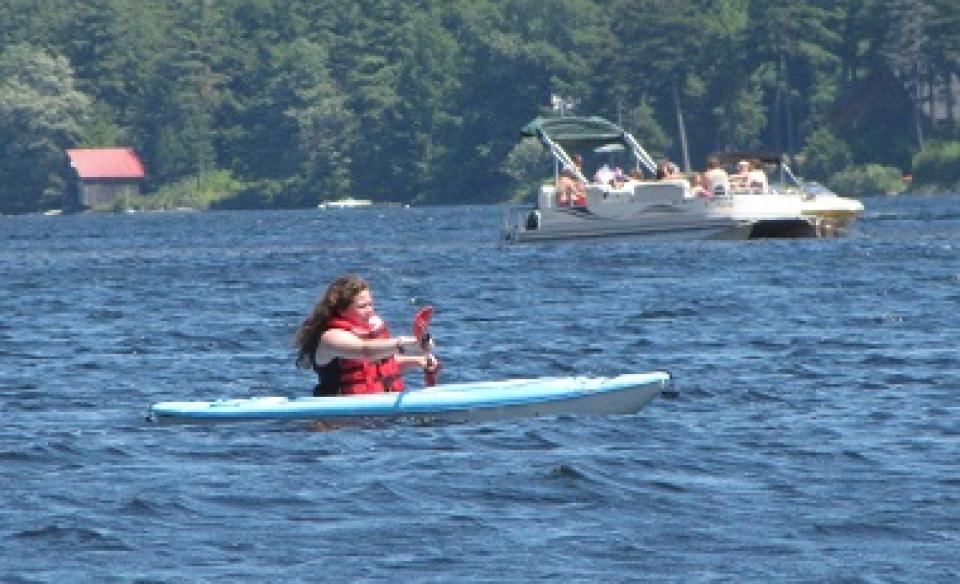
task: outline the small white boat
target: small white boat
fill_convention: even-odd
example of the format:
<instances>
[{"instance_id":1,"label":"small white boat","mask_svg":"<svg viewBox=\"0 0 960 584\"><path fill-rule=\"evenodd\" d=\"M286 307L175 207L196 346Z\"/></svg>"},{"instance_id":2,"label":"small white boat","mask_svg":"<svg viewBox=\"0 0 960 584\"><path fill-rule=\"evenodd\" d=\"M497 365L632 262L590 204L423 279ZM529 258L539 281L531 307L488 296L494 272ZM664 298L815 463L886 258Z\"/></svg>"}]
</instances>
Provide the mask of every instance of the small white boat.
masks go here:
<instances>
[{"instance_id":1,"label":"small white boat","mask_svg":"<svg viewBox=\"0 0 960 584\"><path fill-rule=\"evenodd\" d=\"M447 384L399 393L384 393L346 396L290 398L279 396L203 401L162 402L150 406L149 418L158 423L204 423L298 419L302 420L337 421L408 418L463 423L523 417L552 416L565 414L586 415L628 414L637 412L671 384L670 374L663 372L651 372L608 377L572 377L542 378Z\"/></svg>"},{"instance_id":2,"label":"small white boat","mask_svg":"<svg viewBox=\"0 0 960 584\"><path fill-rule=\"evenodd\" d=\"M325 209L340 209L366 207L370 207L374 204L372 200L349 198L346 198L322 202L318 206L318 208Z\"/></svg>"},{"instance_id":3,"label":"small white boat","mask_svg":"<svg viewBox=\"0 0 960 584\"><path fill-rule=\"evenodd\" d=\"M504 223L500 236L504 242L529 242L551 240L630 236L678 239L744 239L761 236L799 237L812 235L810 221L802 214L799 201L780 197L738 197L724 191L709 197L695 196L686 179L646 180L639 169L641 165L651 174L655 172L654 162L633 136L615 124L602 118L569 116L556 118L537 118L522 129L523 137L536 137L554 156L558 173L561 167L583 186L585 198L577 204L566 203L553 182L541 186L535 208L513 212ZM589 180L573 161L569 152L599 152L604 155L617 150L629 151L636 161L637 169L630 177L601 182Z\"/></svg>"}]
</instances>

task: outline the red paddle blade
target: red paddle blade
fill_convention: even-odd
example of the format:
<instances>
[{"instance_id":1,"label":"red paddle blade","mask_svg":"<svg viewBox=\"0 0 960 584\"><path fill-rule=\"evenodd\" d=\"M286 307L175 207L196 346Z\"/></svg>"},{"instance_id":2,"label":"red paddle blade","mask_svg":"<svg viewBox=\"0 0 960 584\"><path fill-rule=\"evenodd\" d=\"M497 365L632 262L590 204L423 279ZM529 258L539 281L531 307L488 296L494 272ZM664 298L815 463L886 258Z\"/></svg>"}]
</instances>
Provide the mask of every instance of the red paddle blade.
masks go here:
<instances>
[{"instance_id":1,"label":"red paddle blade","mask_svg":"<svg viewBox=\"0 0 960 584\"><path fill-rule=\"evenodd\" d=\"M429 305L420 309L414 318L413 325L413 334L419 341L428 332L433 312L433 307Z\"/></svg>"},{"instance_id":2,"label":"red paddle blade","mask_svg":"<svg viewBox=\"0 0 960 584\"><path fill-rule=\"evenodd\" d=\"M429 333L429 328L433 313L433 307L429 305L420 309L414 318L413 327L413 335L422 343L424 343L424 339ZM438 371L435 369L432 371L424 371L424 384L429 387L435 385Z\"/></svg>"}]
</instances>

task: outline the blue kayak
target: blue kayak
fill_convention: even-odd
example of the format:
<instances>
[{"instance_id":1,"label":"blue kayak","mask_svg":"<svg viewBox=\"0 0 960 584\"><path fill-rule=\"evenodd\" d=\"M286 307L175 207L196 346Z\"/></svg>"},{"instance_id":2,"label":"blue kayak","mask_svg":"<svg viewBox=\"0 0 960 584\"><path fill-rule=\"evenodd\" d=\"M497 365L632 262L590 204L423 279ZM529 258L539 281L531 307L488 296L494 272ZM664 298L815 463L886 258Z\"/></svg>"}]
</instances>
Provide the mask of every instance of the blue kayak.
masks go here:
<instances>
[{"instance_id":1,"label":"blue kayak","mask_svg":"<svg viewBox=\"0 0 960 584\"><path fill-rule=\"evenodd\" d=\"M408 418L464 423L533 416L630 414L638 411L670 384L670 374L663 372L651 372L607 377L558 377L447 384L399 393L388 393L327 397L282 397L278 396L204 401L161 402L150 406L150 418L157 423L200 423L299 419L304 420L337 421Z\"/></svg>"}]
</instances>

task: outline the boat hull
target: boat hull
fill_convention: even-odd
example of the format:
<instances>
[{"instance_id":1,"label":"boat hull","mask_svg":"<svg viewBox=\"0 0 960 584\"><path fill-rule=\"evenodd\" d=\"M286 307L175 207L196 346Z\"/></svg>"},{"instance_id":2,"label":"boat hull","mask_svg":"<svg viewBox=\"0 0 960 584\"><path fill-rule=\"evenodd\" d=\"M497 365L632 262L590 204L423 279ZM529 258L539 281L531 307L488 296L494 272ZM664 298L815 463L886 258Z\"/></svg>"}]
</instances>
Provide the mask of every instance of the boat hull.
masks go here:
<instances>
[{"instance_id":1,"label":"boat hull","mask_svg":"<svg viewBox=\"0 0 960 584\"><path fill-rule=\"evenodd\" d=\"M802 218L797 219L765 220L756 222L752 227L748 239L809 238L813 238L818 237L818 232L816 226L812 221Z\"/></svg>"},{"instance_id":2,"label":"boat hull","mask_svg":"<svg viewBox=\"0 0 960 584\"><path fill-rule=\"evenodd\" d=\"M594 184L588 186L585 207L558 206L554 186L542 186L536 208L515 215L505 221L501 239L508 243L517 243L562 240L633 237L656 240L739 240L763 237L814 237L815 233L808 218L802 215L799 200L785 197L736 194L707 198L690 196L688 183L682 180L650 181L630 181L617 188Z\"/></svg>"},{"instance_id":3,"label":"boat hull","mask_svg":"<svg viewBox=\"0 0 960 584\"><path fill-rule=\"evenodd\" d=\"M505 230L503 237L508 243L526 243L552 241L637 237L656 240L740 240L749 238L754 222L717 218L702 217L688 218L673 217L665 218L638 217L630 220L622 220L571 215L564 217L560 212L548 212L539 216L544 218L535 229L525 228ZM529 213L542 213L540 210ZM530 224L529 217L525 224Z\"/></svg>"},{"instance_id":4,"label":"boat hull","mask_svg":"<svg viewBox=\"0 0 960 584\"><path fill-rule=\"evenodd\" d=\"M858 200L832 195L821 195L804 198L801 202L802 213L808 217L815 229L817 236L822 238L841 237L847 234L864 209L863 204Z\"/></svg>"},{"instance_id":5,"label":"boat hull","mask_svg":"<svg viewBox=\"0 0 960 584\"><path fill-rule=\"evenodd\" d=\"M349 396L288 398L284 397L269 397L183 402L161 402L150 407L149 418L156 423L208 423L277 420L345 421L375 419L410 419L465 423L515 418L564 415L603 415L636 413L670 384L670 375L664 372L652 372L605 378L578 377L525 379L441 385L416 391Z\"/></svg>"}]
</instances>

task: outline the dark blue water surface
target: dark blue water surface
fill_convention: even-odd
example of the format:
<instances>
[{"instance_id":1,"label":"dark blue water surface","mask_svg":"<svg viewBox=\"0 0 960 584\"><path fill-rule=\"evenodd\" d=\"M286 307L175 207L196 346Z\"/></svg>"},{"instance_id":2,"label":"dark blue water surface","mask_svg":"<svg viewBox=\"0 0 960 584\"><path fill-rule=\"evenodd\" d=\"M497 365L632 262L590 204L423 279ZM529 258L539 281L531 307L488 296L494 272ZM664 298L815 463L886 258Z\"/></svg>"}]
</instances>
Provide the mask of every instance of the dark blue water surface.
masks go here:
<instances>
[{"instance_id":1,"label":"dark blue water surface","mask_svg":"<svg viewBox=\"0 0 960 584\"><path fill-rule=\"evenodd\" d=\"M960 570L960 195L866 199L867 213L845 240L649 243L637 240L498 247L499 207L386 208L318 211L0 217L0 582L366 581L603 582L956 582ZM637 415L593 418L567 417L457 426L391 425L311 433L303 423L156 427L144 419L154 401L310 393L312 376L294 368L290 340L299 321L331 278L352 270L371 281L380 311L397 331L407 331L417 305L433 303L443 381L670 370L677 392L658 398Z\"/></svg>"}]
</instances>

